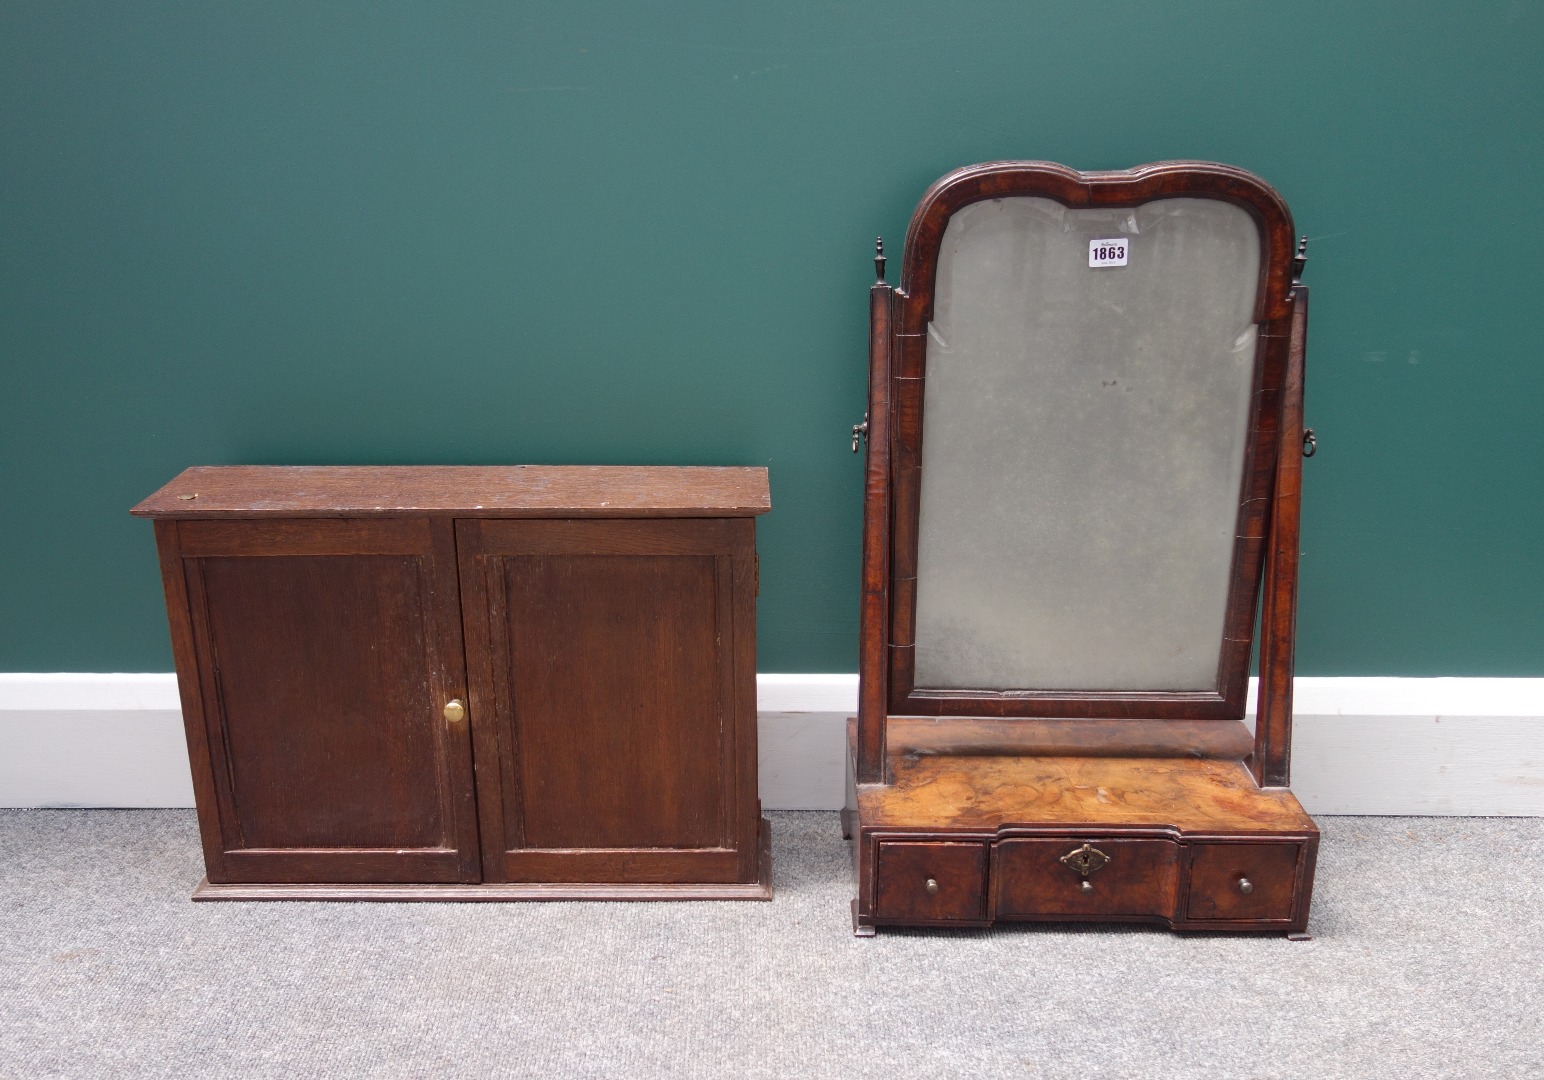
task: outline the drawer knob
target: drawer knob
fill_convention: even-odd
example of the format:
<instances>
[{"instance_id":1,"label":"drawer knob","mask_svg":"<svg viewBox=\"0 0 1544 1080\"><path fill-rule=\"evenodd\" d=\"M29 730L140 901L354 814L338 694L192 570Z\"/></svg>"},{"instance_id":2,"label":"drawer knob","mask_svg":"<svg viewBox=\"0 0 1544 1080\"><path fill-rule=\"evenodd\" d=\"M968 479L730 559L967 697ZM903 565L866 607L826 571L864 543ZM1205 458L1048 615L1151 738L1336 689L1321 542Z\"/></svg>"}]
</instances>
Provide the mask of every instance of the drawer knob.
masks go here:
<instances>
[{"instance_id":1,"label":"drawer knob","mask_svg":"<svg viewBox=\"0 0 1544 1080\"><path fill-rule=\"evenodd\" d=\"M935 878L927 878L925 887L928 894L935 895L939 892L939 885Z\"/></svg>"},{"instance_id":2,"label":"drawer knob","mask_svg":"<svg viewBox=\"0 0 1544 1080\"><path fill-rule=\"evenodd\" d=\"M1085 879L1080 882L1081 891L1085 893L1091 893L1093 890L1093 885L1091 881Z\"/></svg>"},{"instance_id":3,"label":"drawer knob","mask_svg":"<svg viewBox=\"0 0 1544 1080\"><path fill-rule=\"evenodd\" d=\"M443 711L444 718L451 723L458 723L464 719L466 714L464 705L459 699L455 699L445 705Z\"/></svg>"},{"instance_id":4,"label":"drawer knob","mask_svg":"<svg viewBox=\"0 0 1544 1080\"><path fill-rule=\"evenodd\" d=\"M1247 895L1253 892L1254 886L1247 877L1241 877L1238 883L1238 887L1240 892Z\"/></svg>"}]
</instances>

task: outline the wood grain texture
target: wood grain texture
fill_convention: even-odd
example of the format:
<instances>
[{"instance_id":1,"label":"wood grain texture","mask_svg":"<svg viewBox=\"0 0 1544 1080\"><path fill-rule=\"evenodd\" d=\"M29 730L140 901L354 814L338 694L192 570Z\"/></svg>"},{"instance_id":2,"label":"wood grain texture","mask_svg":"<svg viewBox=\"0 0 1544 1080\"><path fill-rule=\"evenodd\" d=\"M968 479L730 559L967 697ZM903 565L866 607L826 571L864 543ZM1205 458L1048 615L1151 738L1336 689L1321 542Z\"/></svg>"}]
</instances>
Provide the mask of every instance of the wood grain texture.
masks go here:
<instances>
[{"instance_id":1,"label":"wood grain texture","mask_svg":"<svg viewBox=\"0 0 1544 1080\"><path fill-rule=\"evenodd\" d=\"M859 646L860 692L858 707L858 776L863 783L881 780L884 759L885 719L888 702L888 663L885 628L890 608L890 547L886 525L890 518L891 414L890 409L893 291L881 281L870 288L868 432L865 457Z\"/></svg>"},{"instance_id":2,"label":"wood grain texture","mask_svg":"<svg viewBox=\"0 0 1544 1080\"><path fill-rule=\"evenodd\" d=\"M196 901L290 901L313 902L337 901L360 902L539 902L580 901L616 902L772 900L773 894L769 879L744 883L609 884L601 883L496 883L476 885L450 885L200 884L191 897Z\"/></svg>"},{"instance_id":3,"label":"wood grain texture","mask_svg":"<svg viewBox=\"0 0 1544 1080\"><path fill-rule=\"evenodd\" d=\"M995 911L998 918L1019 918L1084 920L1117 917L1172 917L1176 914L1183 849L1178 842L1162 839L1096 839L1091 845L1110 861L1087 877L1088 888L1083 887L1084 878L1061 862L1062 857L1084 845L1082 839L1006 839L994 845L996 860L994 871Z\"/></svg>"},{"instance_id":4,"label":"wood grain texture","mask_svg":"<svg viewBox=\"0 0 1544 1080\"><path fill-rule=\"evenodd\" d=\"M261 528L253 528L245 521L183 521L178 524L179 542L186 558L224 558L284 556L418 556L430 545L431 527L429 518L396 518L354 519L335 517L324 519L265 520Z\"/></svg>"},{"instance_id":5,"label":"wood grain texture","mask_svg":"<svg viewBox=\"0 0 1544 1080\"><path fill-rule=\"evenodd\" d=\"M227 466L189 468L131 510L137 516L188 519L207 517L356 517L452 514L457 517L731 517L764 514L771 508L766 468L755 467L467 466Z\"/></svg>"},{"instance_id":6,"label":"wood grain texture","mask_svg":"<svg viewBox=\"0 0 1544 1080\"><path fill-rule=\"evenodd\" d=\"M386 902L500 902L523 901L639 901L772 900L770 827L764 818L759 824L756 866L759 870L751 880L738 882L644 883L593 883L589 882L456 884L437 885L343 884L213 884L205 877L193 894L194 901L363 901Z\"/></svg>"},{"instance_id":7,"label":"wood grain texture","mask_svg":"<svg viewBox=\"0 0 1544 1080\"><path fill-rule=\"evenodd\" d=\"M507 881L539 883L544 882L684 884L691 883L731 883L746 880L741 874L739 852L732 848L698 847L675 849L642 841L626 848L604 849L595 846L545 849L529 848L507 852L504 863Z\"/></svg>"},{"instance_id":8,"label":"wood grain texture","mask_svg":"<svg viewBox=\"0 0 1544 1080\"><path fill-rule=\"evenodd\" d=\"M894 784L859 786L857 797L863 828L989 831L1015 825L1103 827L1113 825L1164 827L1187 831L1247 834L1316 833L1316 828L1289 791L1259 788L1241 762L1163 758L985 756L925 756L914 758L891 755Z\"/></svg>"},{"instance_id":9,"label":"wood grain texture","mask_svg":"<svg viewBox=\"0 0 1544 1080\"><path fill-rule=\"evenodd\" d=\"M154 525L174 661L178 675L178 691L206 871L217 880L225 880L223 832L219 814L219 795L214 776L214 760L209 737L209 718L204 711L206 672L201 665L193 634L190 602L179 537L179 522L159 519Z\"/></svg>"},{"instance_id":10,"label":"wood grain texture","mask_svg":"<svg viewBox=\"0 0 1544 1080\"><path fill-rule=\"evenodd\" d=\"M1303 932L1307 924L1319 832L1287 790L1257 788L1245 764L1237 761L1001 756L931 756L893 761L895 784L853 785L852 807L843 818L852 834L858 890L853 906L854 931L863 937L882 925L985 925L1000 920L1147 921L1183 929L1237 932ZM949 843L988 852L985 909L978 915L954 898L948 914L928 907L927 897L916 894L916 873L903 874L909 884L885 884L885 850L898 843L920 854ZM1086 842L1111 858L1108 865L1091 873L1088 891L1059 859ZM877 903L879 889L901 890L886 908Z\"/></svg>"},{"instance_id":11,"label":"wood grain texture","mask_svg":"<svg viewBox=\"0 0 1544 1080\"><path fill-rule=\"evenodd\" d=\"M438 710L428 694L430 637L421 614L424 602L416 561L407 557L369 556L326 558L280 556L260 559L204 559L202 566L211 648L222 706L222 731L232 776L231 808L241 828L243 848L444 847L443 783L437 768Z\"/></svg>"},{"instance_id":12,"label":"wood grain texture","mask_svg":"<svg viewBox=\"0 0 1544 1080\"><path fill-rule=\"evenodd\" d=\"M1268 553L1262 590L1260 684L1255 753L1251 765L1261 785L1286 787L1290 781L1296 612L1300 540L1303 423L1308 295L1306 287L1294 287L1288 359L1283 388L1283 410L1280 427Z\"/></svg>"},{"instance_id":13,"label":"wood grain texture","mask_svg":"<svg viewBox=\"0 0 1544 1080\"><path fill-rule=\"evenodd\" d=\"M510 652L499 660L509 664L513 689L512 742L517 746L520 800L517 808L525 845L540 848L603 847L719 848L724 842L720 745L726 725L719 698L715 570L712 557L513 556L503 560Z\"/></svg>"},{"instance_id":14,"label":"wood grain texture","mask_svg":"<svg viewBox=\"0 0 1544 1080\"><path fill-rule=\"evenodd\" d=\"M901 921L910 924L978 922L985 918L988 846L982 843L887 841L879 843L874 911L876 919Z\"/></svg>"},{"instance_id":15,"label":"wood grain texture","mask_svg":"<svg viewBox=\"0 0 1544 1080\"><path fill-rule=\"evenodd\" d=\"M734 518L692 518L674 520L640 519L526 520L513 524L496 521L485 522L482 532L486 543L494 545L502 556L622 556L635 555L656 557L729 555L736 553L742 541Z\"/></svg>"},{"instance_id":16,"label":"wood grain texture","mask_svg":"<svg viewBox=\"0 0 1544 1080\"><path fill-rule=\"evenodd\" d=\"M1246 759L1254 747L1250 731L1239 721L1085 719L893 717L887 725L887 741L897 756L914 756L919 754L1211 758L1236 761Z\"/></svg>"},{"instance_id":17,"label":"wood grain texture","mask_svg":"<svg viewBox=\"0 0 1544 1080\"><path fill-rule=\"evenodd\" d=\"M852 925L855 935L866 936L873 934L873 905L875 882L873 861L877 855L877 844L863 833L859 791L876 785L863 783L859 778L860 758L859 730L857 717L848 717L845 741L846 745L845 794L841 817L842 834L849 841L855 894L851 904Z\"/></svg>"},{"instance_id":18,"label":"wood grain texture","mask_svg":"<svg viewBox=\"0 0 1544 1080\"><path fill-rule=\"evenodd\" d=\"M757 694L756 607L759 588L759 564L755 549L755 519L742 519L731 523L734 555L717 557L719 622L731 637L726 643L721 636L718 647L727 649L729 667L719 688L725 724L720 743L722 769L725 780L725 834L740 856L735 880L750 881L758 871L757 835L766 830L759 793L759 744Z\"/></svg>"},{"instance_id":19,"label":"wood grain texture","mask_svg":"<svg viewBox=\"0 0 1544 1080\"><path fill-rule=\"evenodd\" d=\"M1304 856L1304 844L1207 843L1192 845L1188 917L1197 920L1256 920L1289 922L1293 919L1300 864Z\"/></svg>"}]
</instances>

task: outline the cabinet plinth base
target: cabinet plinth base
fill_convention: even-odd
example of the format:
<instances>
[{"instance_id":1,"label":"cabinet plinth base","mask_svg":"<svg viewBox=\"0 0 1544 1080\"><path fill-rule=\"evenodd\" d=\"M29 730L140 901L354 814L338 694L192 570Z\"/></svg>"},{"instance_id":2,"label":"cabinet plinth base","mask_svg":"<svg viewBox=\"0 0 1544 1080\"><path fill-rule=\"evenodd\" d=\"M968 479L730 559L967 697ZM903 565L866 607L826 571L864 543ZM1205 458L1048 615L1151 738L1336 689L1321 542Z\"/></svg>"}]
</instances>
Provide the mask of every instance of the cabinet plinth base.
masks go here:
<instances>
[{"instance_id":1,"label":"cabinet plinth base","mask_svg":"<svg viewBox=\"0 0 1544 1080\"><path fill-rule=\"evenodd\" d=\"M397 902L431 901L446 902L736 900L772 900L770 827L766 819L761 819L758 880L753 882L721 883L526 883L440 884L210 883L207 878L202 879L190 898L195 901L342 901Z\"/></svg>"}]
</instances>

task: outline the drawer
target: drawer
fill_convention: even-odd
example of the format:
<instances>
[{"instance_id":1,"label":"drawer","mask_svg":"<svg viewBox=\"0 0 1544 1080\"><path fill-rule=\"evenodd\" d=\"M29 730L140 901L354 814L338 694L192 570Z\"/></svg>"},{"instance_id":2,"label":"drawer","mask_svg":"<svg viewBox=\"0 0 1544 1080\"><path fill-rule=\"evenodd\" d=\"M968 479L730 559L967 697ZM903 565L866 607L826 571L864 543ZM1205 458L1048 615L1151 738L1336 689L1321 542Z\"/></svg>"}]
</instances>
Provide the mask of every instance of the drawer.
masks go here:
<instances>
[{"instance_id":1,"label":"drawer","mask_svg":"<svg viewBox=\"0 0 1544 1080\"><path fill-rule=\"evenodd\" d=\"M1297 843L1199 843L1192 846L1188 914L1192 920L1248 920L1289 921L1293 918L1296 880L1302 845Z\"/></svg>"},{"instance_id":2,"label":"drawer","mask_svg":"<svg viewBox=\"0 0 1544 1080\"><path fill-rule=\"evenodd\" d=\"M1004 918L1050 919L1101 916L1174 916L1179 880L1180 844L1164 839L1124 839L1094 840L1064 839L1009 839L997 842L997 915Z\"/></svg>"},{"instance_id":3,"label":"drawer","mask_svg":"<svg viewBox=\"0 0 1544 1080\"><path fill-rule=\"evenodd\" d=\"M987 866L987 847L986 843L882 841L878 844L877 880L875 918L921 922L984 921Z\"/></svg>"}]
</instances>

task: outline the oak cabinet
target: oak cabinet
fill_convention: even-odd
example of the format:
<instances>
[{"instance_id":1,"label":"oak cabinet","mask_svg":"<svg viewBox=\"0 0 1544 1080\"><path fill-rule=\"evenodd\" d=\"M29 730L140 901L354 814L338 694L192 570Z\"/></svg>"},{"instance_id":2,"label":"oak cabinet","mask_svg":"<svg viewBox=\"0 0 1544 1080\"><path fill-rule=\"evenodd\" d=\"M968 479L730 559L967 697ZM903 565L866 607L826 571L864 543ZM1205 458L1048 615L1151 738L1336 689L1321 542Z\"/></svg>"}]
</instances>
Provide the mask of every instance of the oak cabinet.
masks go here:
<instances>
[{"instance_id":1,"label":"oak cabinet","mask_svg":"<svg viewBox=\"0 0 1544 1080\"><path fill-rule=\"evenodd\" d=\"M198 898L450 899L768 897L768 845L756 791L754 516L769 509L765 470L696 468L232 468L189 469L133 511L155 519L207 870Z\"/></svg>"}]
</instances>

